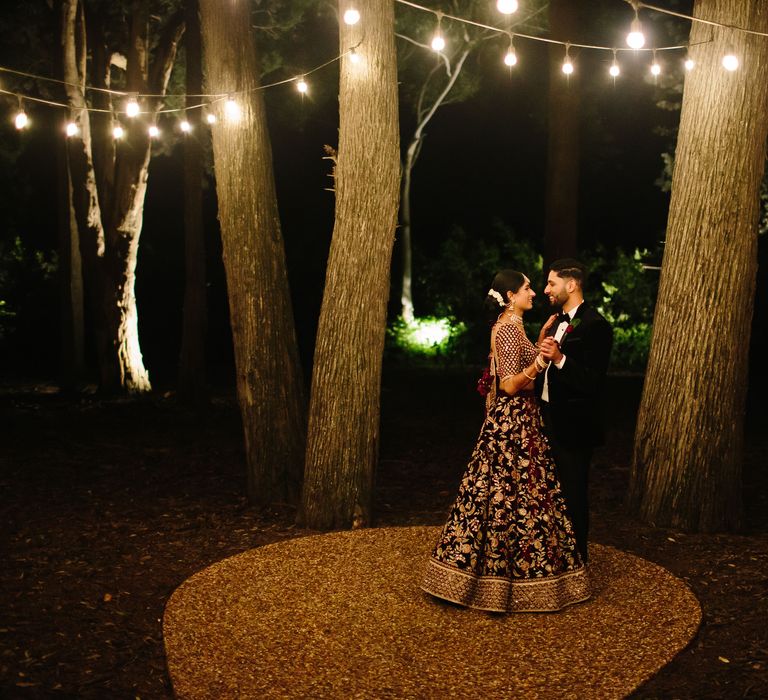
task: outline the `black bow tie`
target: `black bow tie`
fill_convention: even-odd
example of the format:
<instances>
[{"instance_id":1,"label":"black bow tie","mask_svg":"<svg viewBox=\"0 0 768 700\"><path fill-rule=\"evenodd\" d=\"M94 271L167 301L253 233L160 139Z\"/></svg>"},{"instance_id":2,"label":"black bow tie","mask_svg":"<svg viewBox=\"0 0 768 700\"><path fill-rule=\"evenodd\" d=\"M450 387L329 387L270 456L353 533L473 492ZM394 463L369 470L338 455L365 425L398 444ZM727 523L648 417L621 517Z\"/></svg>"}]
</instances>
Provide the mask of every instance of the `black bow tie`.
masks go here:
<instances>
[{"instance_id":1,"label":"black bow tie","mask_svg":"<svg viewBox=\"0 0 768 700\"><path fill-rule=\"evenodd\" d=\"M570 324L571 318L569 314L567 313L560 313L557 317L556 321L556 325L558 325L563 322L566 322Z\"/></svg>"}]
</instances>

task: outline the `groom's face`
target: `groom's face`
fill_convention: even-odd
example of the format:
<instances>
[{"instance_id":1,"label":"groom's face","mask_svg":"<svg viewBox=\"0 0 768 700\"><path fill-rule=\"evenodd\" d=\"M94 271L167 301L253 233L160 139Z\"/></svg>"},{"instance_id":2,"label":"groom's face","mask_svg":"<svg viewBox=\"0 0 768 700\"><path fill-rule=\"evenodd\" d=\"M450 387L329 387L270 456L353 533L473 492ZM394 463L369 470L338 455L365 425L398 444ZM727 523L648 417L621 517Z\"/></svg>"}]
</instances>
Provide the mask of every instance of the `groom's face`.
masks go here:
<instances>
[{"instance_id":1,"label":"groom's face","mask_svg":"<svg viewBox=\"0 0 768 700\"><path fill-rule=\"evenodd\" d=\"M569 293L567 280L561 277L555 271L550 271L548 276L547 283L544 292L552 306L559 307L563 306L569 297Z\"/></svg>"}]
</instances>

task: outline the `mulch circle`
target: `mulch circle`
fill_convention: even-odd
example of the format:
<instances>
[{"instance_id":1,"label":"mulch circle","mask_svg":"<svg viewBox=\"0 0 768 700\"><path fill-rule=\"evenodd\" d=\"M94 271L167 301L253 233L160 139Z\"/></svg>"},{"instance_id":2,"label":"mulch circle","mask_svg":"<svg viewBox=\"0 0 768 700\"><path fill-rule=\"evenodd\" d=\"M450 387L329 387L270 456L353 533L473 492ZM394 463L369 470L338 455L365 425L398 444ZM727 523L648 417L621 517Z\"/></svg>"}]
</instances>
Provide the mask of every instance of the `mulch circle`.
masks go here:
<instances>
[{"instance_id":1,"label":"mulch circle","mask_svg":"<svg viewBox=\"0 0 768 700\"><path fill-rule=\"evenodd\" d=\"M300 538L256 548L218 562L187 579L172 595L164 613L163 630L169 671L177 698L245 697L275 698L312 697L343 698L495 696L620 698L625 696L669 662L694 637L702 619L699 602L685 583L660 566L608 546L591 545L590 568L594 598L559 613L503 615L474 611L437 601L418 590L426 559L439 528L419 526L346 531Z\"/></svg>"}]
</instances>

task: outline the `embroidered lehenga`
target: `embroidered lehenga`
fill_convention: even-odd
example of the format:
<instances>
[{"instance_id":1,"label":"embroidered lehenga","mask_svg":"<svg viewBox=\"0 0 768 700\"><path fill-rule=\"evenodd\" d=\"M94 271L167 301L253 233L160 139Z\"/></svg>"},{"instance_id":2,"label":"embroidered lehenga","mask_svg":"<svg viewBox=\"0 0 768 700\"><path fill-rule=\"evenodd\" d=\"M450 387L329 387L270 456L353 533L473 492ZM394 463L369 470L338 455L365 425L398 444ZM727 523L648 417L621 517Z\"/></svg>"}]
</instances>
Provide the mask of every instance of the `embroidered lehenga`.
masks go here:
<instances>
[{"instance_id":1,"label":"embroidered lehenga","mask_svg":"<svg viewBox=\"0 0 768 700\"><path fill-rule=\"evenodd\" d=\"M554 611L589 598L589 581L575 543L573 528L567 513L547 441L543 434L540 412L532 390L509 396L498 390L498 381L518 373L533 362L536 351L521 327L512 323L498 323L493 327L490 366L493 390L487 396L487 413L479 437L445 526L429 560L422 589L437 597L469 607L498 612Z\"/></svg>"}]
</instances>

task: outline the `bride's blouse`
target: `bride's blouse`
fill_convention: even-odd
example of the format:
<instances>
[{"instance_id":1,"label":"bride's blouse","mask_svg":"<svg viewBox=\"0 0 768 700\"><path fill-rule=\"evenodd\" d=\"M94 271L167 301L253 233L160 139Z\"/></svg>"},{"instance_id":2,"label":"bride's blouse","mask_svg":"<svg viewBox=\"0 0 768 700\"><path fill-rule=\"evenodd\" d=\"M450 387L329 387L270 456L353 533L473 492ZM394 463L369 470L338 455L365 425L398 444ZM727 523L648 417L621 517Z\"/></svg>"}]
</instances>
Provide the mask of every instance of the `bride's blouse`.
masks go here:
<instances>
[{"instance_id":1,"label":"bride's blouse","mask_svg":"<svg viewBox=\"0 0 768 700\"><path fill-rule=\"evenodd\" d=\"M493 332L496 373L499 383L511 376L521 372L534 361L537 353L536 349L527 337L522 327L517 324L498 322L494 327Z\"/></svg>"}]
</instances>

